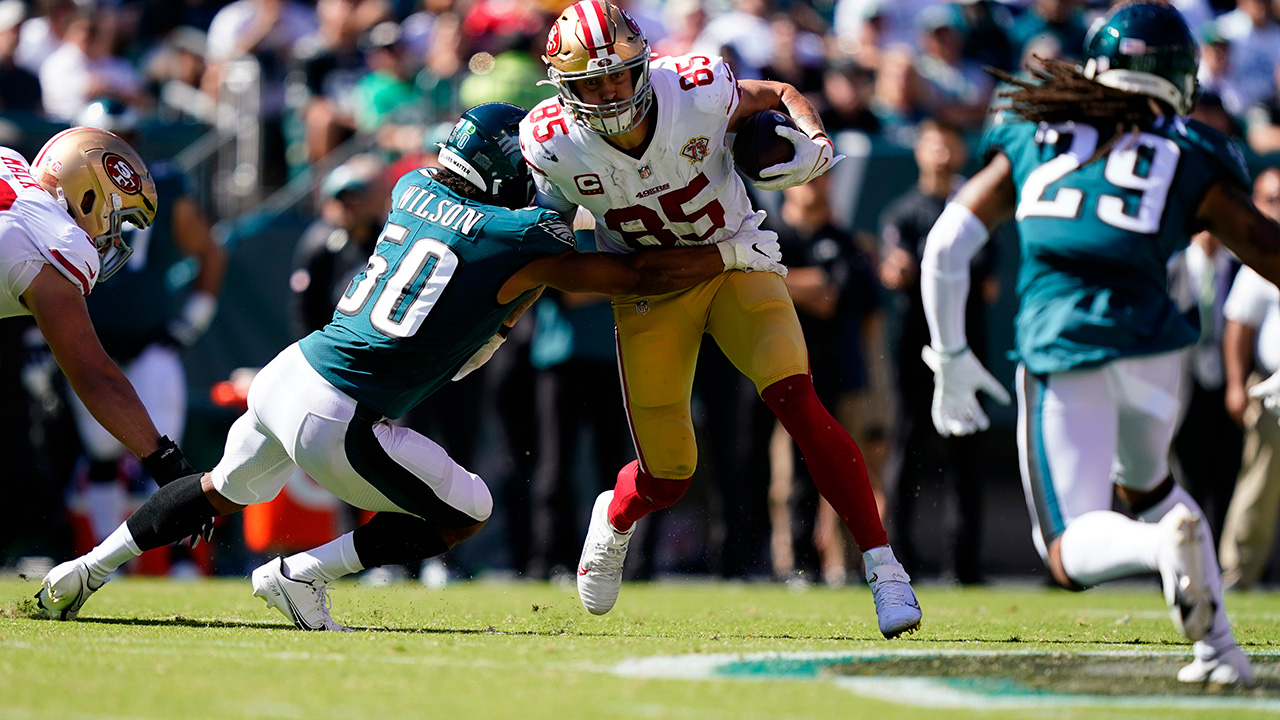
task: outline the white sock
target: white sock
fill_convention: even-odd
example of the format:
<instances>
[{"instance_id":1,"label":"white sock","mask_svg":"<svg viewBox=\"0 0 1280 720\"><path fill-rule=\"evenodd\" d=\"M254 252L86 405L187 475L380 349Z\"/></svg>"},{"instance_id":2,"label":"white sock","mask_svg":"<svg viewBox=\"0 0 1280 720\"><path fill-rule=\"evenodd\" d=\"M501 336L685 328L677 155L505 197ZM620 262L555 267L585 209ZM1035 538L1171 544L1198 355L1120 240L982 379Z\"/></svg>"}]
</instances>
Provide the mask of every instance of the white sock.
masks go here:
<instances>
[{"instance_id":1,"label":"white sock","mask_svg":"<svg viewBox=\"0 0 1280 720\"><path fill-rule=\"evenodd\" d=\"M902 568L889 545L873 548L863 553L864 574L868 582L875 572L876 568L882 566L896 566Z\"/></svg>"},{"instance_id":2,"label":"white sock","mask_svg":"<svg viewBox=\"0 0 1280 720\"><path fill-rule=\"evenodd\" d=\"M1070 522L1060 539L1060 552L1063 568L1071 579L1082 586L1089 587L1110 580L1158 570L1158 556L1161 538L1158 528L1152 524L1133 520L1119 513L1111 511L1093 511L1082 515Z\"/></svg>"},{"instance_id":3,"label":"white sock","mask_svg":"<svg viewBox=\"0 0 1280 720\"><path fill-rule=\"evenodd\" d=\"M89 573L90 586L96 588L106 581L108 576L126 562L142 554L129 531L126 523L120 523L115 531L83 557Z\"/></svg>"},{"instance_id":4,"label":"white sock","mask_svg":"<svg viewBox=\"0 0 1280 720\"><path fill-rule=\"evenodd\" d=\"M1176 484L1168 496L1155 505L1139 514L1139 518L1147 523L1156 523L1178 504L1184 504L1194 513L1201 517L1198 535L1201 552L1201 561L1208 586L1215 600L1217 607L1212 628L1208 636L1202 642L1219 651L1236 643L1225 610L1220 571L1207 518L1198 504L1182 486Z\"/></svg>"},{"instance_id":5,"label":"white sock","mask_svg":"<svg viewBox=\"0 0 1280 720\"><path fill-rule=\"evenodd\" d=\"M329 583L342 576L358 572L364 569L354 548L353 533L349 532L336 539L316 548L287 557L283 561L285 575L290 579L305 582Z\"/></svg>"},{"instance_id":6,"label":"white sock","mask_svg":"<svg viewBox=\"0 0 1280 720\"><path fill-rule=\"evenodd\" d=\"M100 483L91 481L85 489L83 495L91 532L95 542L100 542L110 534L124 518L127 495L125 488L117 481Z\"/></svg>"}]
</instances>

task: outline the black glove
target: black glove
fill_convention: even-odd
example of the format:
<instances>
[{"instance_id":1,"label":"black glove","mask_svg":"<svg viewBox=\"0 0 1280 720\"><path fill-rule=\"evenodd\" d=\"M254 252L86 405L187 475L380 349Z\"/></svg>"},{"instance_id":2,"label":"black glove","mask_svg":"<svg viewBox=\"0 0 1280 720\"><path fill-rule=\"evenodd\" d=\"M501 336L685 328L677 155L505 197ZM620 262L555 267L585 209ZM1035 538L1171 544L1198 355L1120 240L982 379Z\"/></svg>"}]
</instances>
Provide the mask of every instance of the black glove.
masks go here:
<instances>
[{"instance_id":1,"label":"black glove","mask_svg":"<svg viewBox=\"0 0 1280 720\"><path fill-rule=\"evenodd\" d=\"M198 473L197 471L185 457L176 444L166 436L161 436L158 449L141 460L143 466L146 471L161 488L179 478Z\"/></svg>"},{"instance_id":2,"label":"black glove","mask_svg":"<svg viewBox=\"0 0 1280 720\"><path fill-rule=\"evenodd\" d=\"M211 542L212 537L215 529L216 517L210 517L205 520L199 531L185 539L185 541L189 548L193 549L198 546L201 541Z\"/></svg>"}]
</instances>

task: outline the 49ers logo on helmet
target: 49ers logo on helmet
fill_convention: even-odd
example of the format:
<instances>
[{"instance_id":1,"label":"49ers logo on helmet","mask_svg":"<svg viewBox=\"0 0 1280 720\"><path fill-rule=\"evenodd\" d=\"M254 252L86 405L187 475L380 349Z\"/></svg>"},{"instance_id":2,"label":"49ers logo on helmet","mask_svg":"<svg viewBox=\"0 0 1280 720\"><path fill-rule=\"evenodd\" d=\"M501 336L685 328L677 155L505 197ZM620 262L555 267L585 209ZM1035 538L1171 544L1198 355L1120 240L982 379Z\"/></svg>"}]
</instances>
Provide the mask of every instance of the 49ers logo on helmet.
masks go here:
<instances>
[{"instance_id":1,"label":"49ers logo on helmet","mask_svg":"<svg viewBox=\"0 0 1280 720\"><path fill-rule=\"evenodd\" d=\"M142 188L142 182L139 174L124 157L111 153L106 153L103 158L103 165L108 177L119 189L128 194L138 194Z\"/></svg>"},{"instance_id":2,"label":"49ers logo on helmet","mask_svg":"<svg viewBox=\"0 0 1280 720\"><path fill-rule=\"evenodd\" d=\"M639 36L644 34L638 24L626 10L619 8L619 12L626 22L632 33Z\"/></svg>"},{"instance_id":3,"label":"49ers logo on helmet","mask_svg":"<svg viewBox=\"0 0 1280 720\"><path fill-rule=\"evenodd\" d=\"M546 46L546 55L553 56L560 52L561 44L561 39L559 23L557 22L551 26L548 36Z\"/></svg>"}]
</instances>

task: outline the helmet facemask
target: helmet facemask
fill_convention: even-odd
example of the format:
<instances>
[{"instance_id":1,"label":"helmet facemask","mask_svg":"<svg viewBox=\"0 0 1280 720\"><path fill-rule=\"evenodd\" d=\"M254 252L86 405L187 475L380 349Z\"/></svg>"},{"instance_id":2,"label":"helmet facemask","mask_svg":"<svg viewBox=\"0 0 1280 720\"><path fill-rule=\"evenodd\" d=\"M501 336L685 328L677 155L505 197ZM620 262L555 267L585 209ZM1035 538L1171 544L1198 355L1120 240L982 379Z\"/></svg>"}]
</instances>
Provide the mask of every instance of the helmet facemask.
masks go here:
<instances>
[{"instance_id":1,"label":"helmet facemask","mask_svg":"<svg viewBox=\"0 0 1280 720\"><path fill-rule=\"evenodd\" d=\"M603 135L622 135L638 126L652 105L653 93L649 75L650 47L638 25L626 11L601 0L583 0L567 9L553 24L548 36L544 58L548 68L548 82L556 86L562 104L579 124L592 132ZM630 97L613 102L596 104L585 102L575 89L575 82L590 78L600 78L629 69L633 90Z\"/></svg>"},{"instance_id":2,"label":"helmet facemask","mask_svg":"<svg viewBox=\"0 0 1280 720\"><path fill-rule=\"evenodd\" d=\"M649 64L647 54L623 63L606 65L608 71L590 70L574 73L560 73L549 65L548 72L552 82L557 86L562 103L572 114L576 121L595 133L605 135L619 135L634 129L646 115L652 103L652 87L649 80ZM609 103L591 104L582 100L574 90L574 81L592 77L600 77L621 70L631 69L633 84L633 93L629 98ZM616 55L601 59L605 61L615 61Z\"/></svg>"},{"instance_id":3,"label":"helmet facemask","mask_svg":"<svg viewBox=\"0 0 1280 720\"><path fill-rule=\"evenodd\" d=\"M86 127L75 127L55 135L39 152L33 165L37 179L60 203L79 227L87 233L97 249L100 260L98 283L108 279L125 264L132 252L122 237L125 222L141 229L150 226L157 210L154 182L142 159L130 145L108 131Z\"/></svg>"}]
</instances>

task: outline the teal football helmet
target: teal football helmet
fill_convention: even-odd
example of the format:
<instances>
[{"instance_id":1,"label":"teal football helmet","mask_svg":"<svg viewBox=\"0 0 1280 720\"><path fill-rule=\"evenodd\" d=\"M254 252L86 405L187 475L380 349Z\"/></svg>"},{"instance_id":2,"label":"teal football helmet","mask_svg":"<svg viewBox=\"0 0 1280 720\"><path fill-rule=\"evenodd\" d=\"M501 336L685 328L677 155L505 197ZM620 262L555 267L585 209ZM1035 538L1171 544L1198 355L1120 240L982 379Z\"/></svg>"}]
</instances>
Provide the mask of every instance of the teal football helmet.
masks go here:
<instances>
[{"instance_id":1,"label":"teal football helmet","mask_svg":"<svg viewBox=\"0 0 1280 720\"><path fill-rule=\"evenodd\" d=\"M525 207L531 204L534 194L533 178L529 167L522 157L519 141L519 123L526 113L519 107L508 103L492 102L479 105L467 110L453 127L446 141L440 144L438 159L441 166L459 175L484 192L489 200L498 205L513 209Z\"/></svg>"},{"instance_id":2,"label":"teal football helmet","mask_svg":"<svg viewBox=\"0 0 1280 720\"><path fill-rule=\"evenodd\" d=\"M1179 116L1185 116L1190 110L1196 96L1199 49L1194 36L1180 12L1172 6L1155 2L1139 2L1118 6L1097 21L1086 38L1084 75L1099 83L1116 89L1152 97L1169 105Z\"/></svg>"}]
</instances>

